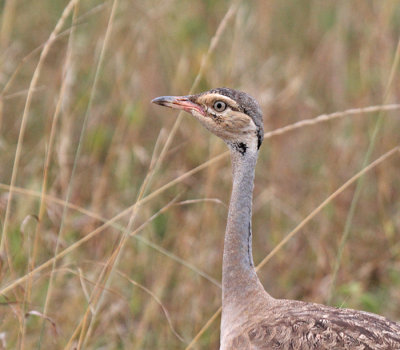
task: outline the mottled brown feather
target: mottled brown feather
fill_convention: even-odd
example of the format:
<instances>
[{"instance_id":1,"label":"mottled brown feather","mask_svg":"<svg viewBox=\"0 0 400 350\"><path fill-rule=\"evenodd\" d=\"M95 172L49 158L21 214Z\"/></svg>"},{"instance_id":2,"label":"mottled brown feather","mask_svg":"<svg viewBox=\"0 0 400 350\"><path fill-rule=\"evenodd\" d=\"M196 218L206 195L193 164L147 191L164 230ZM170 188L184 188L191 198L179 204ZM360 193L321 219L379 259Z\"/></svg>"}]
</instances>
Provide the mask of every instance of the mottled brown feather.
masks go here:
<instances>
[{"instance_id":1,"label":"mottled brown feather","mask_svg":"<svg viewBox=\"0 0 400 350\"><path fill-rule=\"evenodd\" d=\"M238 327L236 336L231 337L230 344L226 344L225 349L238 350L250 349L255 350L273 349L290 350L331 349L356 350L391 350L400 349L400 325L383 317L367 312L335 308L317 304L286 300L277 300L274 305L265 308Z\"/></svg>"}]
</instances>

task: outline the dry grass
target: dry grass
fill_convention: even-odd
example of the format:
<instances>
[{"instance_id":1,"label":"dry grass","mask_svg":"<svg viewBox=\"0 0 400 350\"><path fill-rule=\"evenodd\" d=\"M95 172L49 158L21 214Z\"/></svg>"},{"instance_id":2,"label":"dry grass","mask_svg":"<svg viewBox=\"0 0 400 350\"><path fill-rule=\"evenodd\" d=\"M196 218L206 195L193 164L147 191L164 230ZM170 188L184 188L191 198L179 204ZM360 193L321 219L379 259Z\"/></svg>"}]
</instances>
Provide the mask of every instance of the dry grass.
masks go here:
<instances>
[{"instance_id":1,"label":"dry grass","mask_svg":"<svg viewBox=\"0 0 400 350\"><path fill-rule=\"evenodd\" d=\"M266 136L257 169L253 220L255 261L260 262L259 276L272 295L362 309L400 320L400 183L399 172L400 88L399 70L400 6L393 0L383 2L265 1L244 2L212 1L50 1L32 2L12 0L1 4L0 44L0 181L1 261L0 349L216 349L219 341L218 316L223 235L230 189L230 163L223 143L199 127L194 120L153 106L148 102L157 95L195 92L218 86L229 86L247 91L259 100L265 114Z\"/></svg>"}]
</instances>

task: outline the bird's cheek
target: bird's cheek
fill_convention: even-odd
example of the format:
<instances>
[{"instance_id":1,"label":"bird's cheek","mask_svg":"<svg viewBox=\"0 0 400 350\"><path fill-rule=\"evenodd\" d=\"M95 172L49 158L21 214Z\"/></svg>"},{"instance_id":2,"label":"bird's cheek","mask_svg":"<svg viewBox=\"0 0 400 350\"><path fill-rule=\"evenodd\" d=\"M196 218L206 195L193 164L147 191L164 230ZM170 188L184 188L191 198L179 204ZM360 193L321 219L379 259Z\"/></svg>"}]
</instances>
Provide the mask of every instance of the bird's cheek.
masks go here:
<instances>
[{"instance_id":1,"label":"bird's cheek","mask_svg":"<svg viewBox=\"0 0 400 350\"><path fill-rule=\"evenodd\" d=\"M206 124L205 127L211 132L217 136L222 138L224 137L223 132L219 126L213 121L209 119L210 120L206 120Z\"/></svg>"},{"instance_id":2,"label":"bird's cheek","mask_svg":"<svg viewBox=\"0 0 400 350\"><path fill-rule=\"evenodd\" d=\"M206 117L198 113L192 113L192 114L202 125L204 127L209 131L219 136L218 133L218 129L214 121L212 120L208 117Z\"/></svg>"},{"instance_id":3,"label":"bird's cheek","mask_svg":"<svg viewBox=\"0 0 400 350\"><path fill-rule=\"evenodd\" d=\"M205 117L203 112L200 112L200 109L198 110L193 109L191 112L191 113L195 118L201 122L203 121Z\"/></svg>"},{"instance_id":4,"label":"bird's cheek","mask_svg":"<svg viewBox=\"0 0 400 350\"><path fill-rule=\"evenodd\" d=\"M206 121L204 115L195 110L192 110L191 112L192 116L204 126L206 126Z\"/></svg>"}]
</instances>

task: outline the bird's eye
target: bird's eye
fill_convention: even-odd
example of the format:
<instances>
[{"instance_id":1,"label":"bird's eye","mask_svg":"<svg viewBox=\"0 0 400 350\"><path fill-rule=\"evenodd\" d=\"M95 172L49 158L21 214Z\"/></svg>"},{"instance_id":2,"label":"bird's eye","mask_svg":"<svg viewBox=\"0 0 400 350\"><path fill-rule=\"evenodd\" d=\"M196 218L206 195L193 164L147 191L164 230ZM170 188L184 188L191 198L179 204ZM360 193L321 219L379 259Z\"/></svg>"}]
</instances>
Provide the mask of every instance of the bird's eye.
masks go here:
<instances>
[{"instance_id":1,"label":"bird's eye","mask_svg":"<svg viewBox=\"0 0 400 350\"><path fill-rule=\"evenodd\" d=\"M213 106L214 110L218 112L223 112L226 108L227 106L225 102L221 101L216 101Z\"/></svg>"}]
</instances>

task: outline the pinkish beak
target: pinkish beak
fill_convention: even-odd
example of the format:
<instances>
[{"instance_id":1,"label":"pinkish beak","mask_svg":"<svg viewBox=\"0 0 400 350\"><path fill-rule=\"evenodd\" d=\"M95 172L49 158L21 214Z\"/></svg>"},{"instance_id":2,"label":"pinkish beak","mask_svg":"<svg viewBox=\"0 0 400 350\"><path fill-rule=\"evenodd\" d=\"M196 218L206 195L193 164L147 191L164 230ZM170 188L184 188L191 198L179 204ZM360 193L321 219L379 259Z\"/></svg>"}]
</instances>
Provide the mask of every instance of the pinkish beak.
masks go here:
<instances>
[{"instance_id":1,"label":"pinkish beak","mask_svg":"<svg viewBox=\"0 0 400 350\"><path fill-rule=\"evenodd\" d=\"M151 102L159 105L168 107L176 109L180 109L190 113L194 110L204 115L204 111L202 107L194 102L190 100L190 96L163 96L153 99Z\"/></svg>"}]
</instances>

